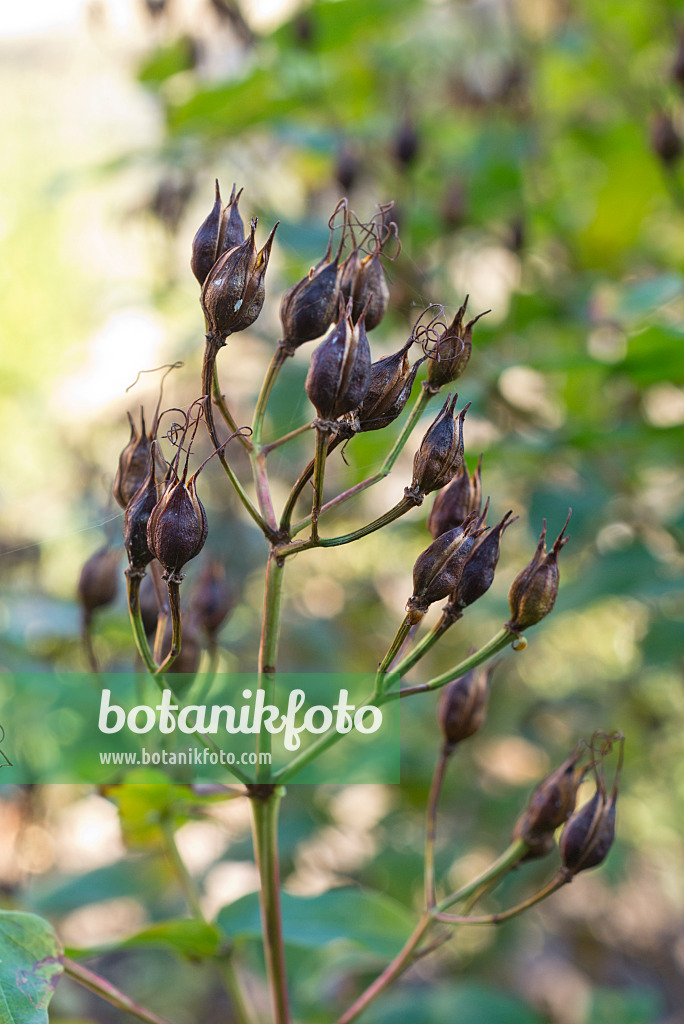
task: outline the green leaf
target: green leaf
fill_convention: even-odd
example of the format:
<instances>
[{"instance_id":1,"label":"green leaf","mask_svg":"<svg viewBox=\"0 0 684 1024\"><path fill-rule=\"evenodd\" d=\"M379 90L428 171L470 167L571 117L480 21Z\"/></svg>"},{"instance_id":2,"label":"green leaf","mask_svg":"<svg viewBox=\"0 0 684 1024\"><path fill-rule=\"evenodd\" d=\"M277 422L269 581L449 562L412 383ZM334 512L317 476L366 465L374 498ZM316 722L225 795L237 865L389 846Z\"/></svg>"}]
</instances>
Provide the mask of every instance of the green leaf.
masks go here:
<instances>
[{"instance_id":1,"label":"green leaf","mask_svg":"<svg viewBox=\"0 0 684 1024\"><path fill-rule=\"evenodd\" d=\"M313 949L332 942L346 942L383 957L394 956L415 926L415 918L403 905L377 892L348 888L337 888L312 898L297 897L285 893L282 897L283 931L285 943ZM257 894L253 893L222 909L218 917L218 926L233 941L257 939L261 936L261 921Z\"/></svg>"},{"instance_id":2,"label":"green leaf","mask_svg":"<svg viewBox=\"0 0 684 1024\"><path fill-rule=\"evenodd\" d=\"M138 72L138 80L144 84L156 86L175 74L193 68L195 57L193 52L192 41L185 36L166 46L162 47L156 51L143 63Z\"/></svg>"},{"instance_id":3,"label":"green leaf","mask_svg":"<svg viewBox=\"0 0 684 1024\"><path fill-rule=\"evenodd\" d=\"M48 921L32 914L0 911L0 1024L48 1024L47 1008L63 970L61 945Z\"/></svg>"},{"instance_id":4,"label":"green leaf","mask_svg":"<svg viewBox=\"0 0 684 1024\"><path fill-rule=\"evenodd\" d=\"M425 990L396 992L368 1012L368 1024L440 1024L444 1021L466 1021L470 1024L539 1024L540 1018L531 1010L523 1004L501 992L476 985L455 985Z\"/></svg>"},{"instance_id":5,"label":"green leaf","mask_svg":"<svg viewBox=\"0 0 684 1024\"><path fill-rule=\"evenodd\" d=\"M144 947L149 948L169 949L177 954L193 958L206 958L215 956L219 952L222 936L216 927L202 921L190 919L175 919L153 924L126 940L100 947L87 949L68 949L68 955L75 959L84 959L91 956L100 955L110 951Z\"/></svg>"}]
</instances>

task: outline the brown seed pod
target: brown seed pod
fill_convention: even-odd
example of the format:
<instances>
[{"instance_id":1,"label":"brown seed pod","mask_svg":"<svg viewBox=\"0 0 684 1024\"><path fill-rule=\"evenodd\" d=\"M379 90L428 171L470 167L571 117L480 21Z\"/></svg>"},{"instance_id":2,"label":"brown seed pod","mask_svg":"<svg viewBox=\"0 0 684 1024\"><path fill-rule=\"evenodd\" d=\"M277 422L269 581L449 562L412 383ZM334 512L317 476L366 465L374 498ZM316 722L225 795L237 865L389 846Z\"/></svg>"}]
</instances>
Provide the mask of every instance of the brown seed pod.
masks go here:
<instances>
[{"instance_id":1,"label":"brown seed pod","mask_svg":"<svg viewBox=\"0 0 684 1024\"><path fill-rule=\"evenodd\" d=\"M352 320L357 321L365 310L365 324L367 332L373 329L382 321L389 303L389 289L382 263L379 249L362 258L357 248L348 257L341 269L340 284L340 291L345 300L352 303Z\"/></svg>"},{"instance_id":2,"label":"brown seed pod","mask_svg":"<svg viewBox=\"0 0 684 1024\"><path fill-rule=\"evenodd\" d=\"M564 873L571 878L580 872L600 865L608 854L615 838L616 804L624 751L624 736L619 733L608 736L603 733L596 733L590 748L593 752L596 738L602 738L603 746L591 764L596 782L596 790L593 797L573 814L568 821L561 836L560 850ZM617 741L619 745L618 763L612 790L608 794L603 769L603 758Z\"/></svg>"},{"instance_id":3,"label":"brown seed pod","mask_svg":"<svg viewBox=\"0 0 684 1024\"><path fill-rule=\"evenodd\" d=\"M408 352L415 339L410 338L400 350L373 363L370 370L370 379L366 396L355 415L361 431L381 429L393 422L402 412L410 396L418 369L424 359L417 360L411 368L409 363Z\"/></svg>"},{"instance_id":4,"label":"brown seed pod","mask_svg":"<svg viewBox=\"0 0 684 1024\"><path fill-rule=\"evenodd\" d=\"M463 421L470 404L469 402L459 414L455 416L455 405L459 395L454 395L453 400L449 395L438 415L427 431L414 458L412 483L409 492L415 494L427 494L444 486L452 480L462 467L464 446L463 437Z\"/></svg>"},{"instance_id":5,"label":"brown seed pod","mask_svg":"<svg viewBox=\"0 0 684 1024\"><path fill-rule=\"evenodd\" d=\"M584 744L579 744L574 752L539 784L527 805L515 824L512 839L524 841L530 849L525 859L533 859L546 855L555 844L553 838L555 830L567 821L574 811L579 787L587 769L576 767L584 750Z\"/></svg>"},{"instance_id":6,"label":"brown seed pod","mask_svg":"<svg viewBox=\"0 0 684 1024\"><path fill-rule=\"evenodd\" d=\"M334 318L338 303L338 282L339 270L337 257L331 262L328 253L320 263L310 271L308 275L285 292L281 301L280 315L283 331L282 344L286 351L293 353L296 348L307 342L321 337L326 331Z\"/></svg>"},{"instance_id":7,"label":"brown seed pod","mask_svg":"<svg viewBox=\"0 0 684 1024\"><path fill-rule=\"evenodd\" d=\"M438 720L444 739L446 753L450 753L457 744L473 735L481 728L485 721L489 697L489 681L491 670L480 666L447 684L442 694L438 708Z\"/></svg>"},{"instance_id":8,"label":"brown seed pod","mask_svg":"<svg viewBox=\"0 0 684 1024\"><path fill-rule=\"evenodd\" d=\"M472 329L480 318L491 311L485 311L468 322L464 328L463 321L469 296L466 296L463 304L457 312L450 326L448 326L429 353L429 359L426 386L431 392L436 393L445 385L457 380L464 372L468 364L472 349Z\"/></svg>"},{"instance_id":9,"label":"brown seed pod","mask_svg":"<svg viewBox=\"0 0 684 1024\"><path fill-rule=\"evenodd\" d=\"M358 407L364 400L370 379L371 357L363 316L355 323L352 319L350 303L344 306L344 301L340 295L337 324L333 330L314 352L305 383L306 392L321 420L330 422Z\"/></svg>"},{"instance_id":10,"label":"brown seed pod","mask_svg":"<svg viewBox=\"0 0 684 1024\"><path fill-rule=\"evenodd\" d=\"M235 605L235 596L232 588L227 581L224 566L216 560L209 560L203 567L192 595L191 608L199 626L211 637L215 636Z\"/></svg>"},{"instance_id":11,"label":"brown seed pod","mask_svg":"<svg viewBox=\"0 0 684 1024\"><path fill-rule=\"evenodd\" d=\"M205 317L207 333L216 339L224 340L229 334L244 330L253 324L260 314L265 298L264 279L270 256L274 236L278 223L274 226L263 248L257 252L255 241L255 235L257 220L252 218L250 236L242 243L224 252L212 267L202 286L200 301Z\"/></svg>"},{"instance_id":12,"label":"brown seed pod","mask_svg":"<svg viewBox=\"0 0 684 1024\"><path fill-rule=\"evenodd\" d=\"M83 565L78 584L78 597L86 618L90 618L92 612L113 602L117 593L119 580L118 565L121 552L107 545L93 553Z\"/></svg>"},{"instance_id":13,"label":"brown seed pod","mask_svg":"<svg viewBox=\"0 0 684 1024\"><path fill-rule=\"evenodd\" d=\"M486 593L492 585L499 558L501 538L506 528L516 521L518 517L510 518L513 512L509 510L499 522L477 541L466 562L458 584L450 596L448 608L455 618L459 618L463 611ZM487 505L482 517L486 519Z\"/></svg>"},{"instance_id":14,"label":"brown seed pod","mask_svg":"<svg viewBox=\"0 0 684 1024\"><path fill-rule=\"evenodd\" d=\"M482 529L477 513L472 513L466 522L437 538L417 559L413 569L413 593L407 604L407 609L412 622L418 622L430 605L448 596L457 585L468 557Z\"/></svg>"},{"instance_id":15,"label":"brown seed pod","mask_svg":"<svg viewBox=\"0 0 684 1024\"><path fill-rule=\"evenodd\" d=\"M154 458L150 456L147 474L138 490L127 506L124 518L123 535L130 569L139 575L144 573L145 568L155 557L149 547L147 530L149 518L158 501Z\"/></svg>"},{"instance_id":16,"label":"brown seed pod","mask_svg":"<svg viewBox=\"0 0 684 1024\"><path fill-rule=\"evenodd\" d=\"M113 487L113 495L118 504L125 509L131 499L143 482L147 474L151 453L152 438L147 435L143 410L141 408L141 428L139 432L130 412L127 414L131 429L130 439L120 454L118 467Z\"/></svg>"},{"instance_id":17,"label":"brown seed pod","mask_svg":"<svg viewBox=\"0 0 684 1024\"><path fill-rule=\"evenodd\" d=\"M434 538L461 524L472 511L480 512L482 499L481 479L482 455L480 455L475 473L469 477L467 466L464 460L460 470L449 485L441 489L436 496L433 506L427 521L427 527Z\"/></svg>"},{"instance_id":18,"label":"brown seed pod","mask_svg":"<svg viewBox=\"0 0 684 1024\"><path fill-rule=\"evenodd\" d=\"M569 510L568 516L562 529L555 541L550 552L546 553L546 525L545 521L533 559L514 580L509 592L509 602L512 617L506 626L512 633L518 633L536 624L552 611L558 593L559 581L558 558L560 551L569 538L564 536L572 510Z\"/></svg>"},{"instance_id":19,"label":"brown seed pod","mask_svg":"<svg viewBox=\"0 0 684 1024\"><path fill-rule=\"evenodd\" d=\"M163 578L171 582L180 582L183 578L182 569L185 564L200 553L206 540L208 527L205 510L196 493L196 474L186 482L185 473L179 478L175 469L161 497L150 513L147 528L147 541L150 552L158 559L164 569Z\"/></svg>"},{"instance_id":20,"label":"brown seed pod","mask_svg":"<svg viewBox=\"0 0 684 1024\"><path fill-rule=\"evenodd\" d=\"M244 240L244 226L237 206L243 189L236 193L236 187L234 183L228 205L223 209L218 181L216 181L216 196L214 205L210 213L197 231L192 244L191 268L200 285L203 285L212 268L219 257L230 249L240 245Z\"/></svg>"}]
</instances>

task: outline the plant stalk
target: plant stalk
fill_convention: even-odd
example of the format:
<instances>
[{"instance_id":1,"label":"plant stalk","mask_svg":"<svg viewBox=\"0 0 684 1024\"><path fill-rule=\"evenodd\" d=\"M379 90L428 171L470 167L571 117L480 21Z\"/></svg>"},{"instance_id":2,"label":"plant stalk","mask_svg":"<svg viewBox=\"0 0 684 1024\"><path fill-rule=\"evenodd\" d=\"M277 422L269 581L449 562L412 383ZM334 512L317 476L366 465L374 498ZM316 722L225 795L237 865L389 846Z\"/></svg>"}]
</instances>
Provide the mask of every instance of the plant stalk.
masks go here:
<instances>
[{"instance_id":1,"label":"plant stalk","mask_svg":"<svg viewBox=\"0 0 684 1024\"><path fill-rule=\"evenodd\" d=\"M280 626L280 614L284 567L271 550L267 563L264 596L264 603L258 667L258 688L265 691L265 704L272 703L274 698L277 655ZM271 764L261 764L261 755L271 753L271 733L262 726L257 741L257 780L262 783L271 779Z\"/></svg>"},{"instance_id":2,"label":"plant stalk","mask_svg":"<svg viewBox=\"0 0 684 1024\"><path fill-rule=\"evenodd\" d=\"M280 787L268 787L269 792L264 796L253 792L252 803L253 835L255 856L260 878L260 903L266 965L273 1008L274 1024L289 1024L290 1019L288 990L282 924L277 828L279 806L284 790Z\"/></svg>"},{"instance_id":3,"label":"plant stalk","mask_svg":"<svg viewBox=\"0 0 684 1024\"><path fill-rule=\"evenodd\" d=\"M169 1024L169 1022L136 1002L108 981L69 958L65 957L63 963L65 975L122 1011L131 1014L147 1024Z\"/></svg>"}]
</instances>

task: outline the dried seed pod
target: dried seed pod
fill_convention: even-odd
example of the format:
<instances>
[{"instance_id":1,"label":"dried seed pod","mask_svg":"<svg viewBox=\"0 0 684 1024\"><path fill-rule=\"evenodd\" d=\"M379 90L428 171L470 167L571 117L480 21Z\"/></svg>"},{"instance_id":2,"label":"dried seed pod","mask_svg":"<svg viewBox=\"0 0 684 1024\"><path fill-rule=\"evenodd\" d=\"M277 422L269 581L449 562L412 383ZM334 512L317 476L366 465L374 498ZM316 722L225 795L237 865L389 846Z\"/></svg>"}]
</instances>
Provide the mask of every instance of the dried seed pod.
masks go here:
<instances>
[{"instance_id":1,"label":"dried seed pod","mask_svg":"<svg viewBox=\"0 0 684 1024\"><path fill-rule=\"evenodd\" d=\"M324 421L332 421L358 407L364 400L370 379L371 357L363 316L355 324L352 319L350 303L345 308L343 299L340 295L337 325L313 354L305 385L307 395L317 411L319 418Z\"/></svg>"},{"instance_id":2,"label":"dried seed pod","mask_svg":"<svg viewBox=\"0 0 684 1024\"><path fill-rule=\"evenodd\" d=\"M341 147L337 157L337 161L335 167L335 178L344 193L348 194L353 187L358 175L359 169L359 160L357 152L354 146L348 143Z\"/></svg>"},{"instance_id":3,"label":"dried seed pod","mask_svg":"<svg viewBox=\"0 0 684 1024\"><path fill-rule=\"evenodd\" d=\"M124 518L123 535L130 569L139 575L143 574L146 567L155 557L150 549L148 541L148 523L150 516L158 501L155 466L155 459L150 455L149 463L146 476L138 490L127 506Z\"/></svg>"},{"instance_id":4,"label":"dried seed pod","mask_svg":"<svg viewBox=\"0 0 684 1024\"><path fill-rule=\"evenodd\" d=\"M236 195L236 187L234 183L228 205L223 209L218 180L216 183L216 196L214 205L210 213L197 231L192 244L191 268L200 285L202 286L217 260L223 253L243 243L245 237L243 223L238 208L238 204L242 189Z\"/></svg>"},{"instance_id":5,"label":"dried seed pod","mask_svg":"<svg viewBox=\"0 0 684 1024\"><path fill-rule=\"evenodd\" d=\"M257 252L255 241L255 235L257 220L252 218L250 235L245 241L223 253L212 267L202 286L200 301L205 317L208 334L217 339L225 339L229 334L244 330L253 324L260 314L265 298L264 280L277 223L273 228L263 248Z\"/></svg>"},{"instance_id":6,"label":"dried seed pod","mask_svg":"<svg viewBox=\"0 0 684 1024\"><path fill-rule=\"evenodd\" d=\"M437 538L416 560L413 570L413 593L406 606L412 623L418 622L430 605L448 596L456 587L463 571L464 566L481 529L477 513L473 513L463 524Z\"/></svg>"},{"instance_id":7,"label":"dried seed pod","mask_svg":"<svg viewBox=\"0 0 684 1024\"><path fill-rule=\"evenodd\" d=\"M448 609L455 618L459 618L464 609L471 605L488 591L492 584L499 558L501 538L506 528L516 521L518 517L511 518L512 509L492 528L477 541L465 564L460 580L450 596ZM484 515L486 517L487 506Z\"/></svg>"},{"instance_id":8,"label":"dried seed pod","mask_svg":"<svg viewBox=\"0 0 684 1024\"><path fill-rule=\"evenodd\" d=\"M367 332L373 329L382 321L389 303L389 289L382 263L379 249L362 258L356 248L348 257L342 267L340 279L340 291L345 300L352 302L352 320L358 320L365 309L365 324Z\"/></svg>"},{"instance_id":9,"label":"dried seed pod","mask_svg":"<svg viewBox=\"0 0 684 1024\"><path fill-rule=\"evenodd\" d=\"M584 749L584 745L578 745L574 752L539 784L514 826L512 839L524 841L529 848L525 859L534 859L547 854L554 845L553 838L555 830L567 821L574 811L579 787L587 769L576 767Z\"/></svg>"},{"instance_id":10,"label":"dried seed pod","mask_svg":"<svg viewBox=\"0 0 684 1024\"><path fill-rule=\"evenodd\" d=\"M146 575L141 579L139 594L139 605L145 633L148 638L155 632L158 619L158 604L154 585L151 575Z\"/></svg>"},{"instance_id":11,"label":"dried seed pod","mask_svg":"<svg viewBox=\"0 0 684 1024\"><path fill-rule=\"evenodd\" d=\"M338 280L339 272L337 256L333 261L329 261L329 252L325 258L302 279L284 293L280 308L280 317L283 329L282 346L291 353L302 344L320 337L325 333L334 318L338 303Z\"/></svg>"},{"instance_id":12,"label":"dried seed pod","mask_svg":"<svg viewBox=\"0 0 684 1024\"><path fill-rule=\"evenodd\" d=\"M469 477L467 466L464 460L460 470L450 484L439 491L427 521L427 527L434 538L462 523L472 511L480 511L482 498L481 479L482 455L480 455L475 473Z\"/></svg>"},{"instance_id":13,"label":"dried seed pod","mask_svg":"<svg viewBox=\"0 0 684 1024\"><path fill-rule=\"evenodd\" d=\"M452 681L444 688L438 708L438 721L445 740L445 752L451 752L456 745L474 734L481 728L485 721L489 697L489 680L491 671L481 666Z\"/></svg>"},{"instance_id":14,"label":"dried seed pod","mask_svg":"<svg viewBox=\"0 0 684 1024\"><path fill-rule=\"evenodd\" d=\"M654 152L666 167L672 166L680 157L682 153L682 141L670 115L664 111L660 111L654 115L651 125L651 145Z\"/></svg>"},{"instance_id":15,"label":"dried seed pod","mask_svg":"<svg viewBox=\"0 0 684 1024\"><path fill-rule=\"evenodd\" d=\"M400 125L395 138L393 147L395 156L401 167L407 168L414 163L418 155L420 147L420 139L414 123L409 117L405 117Z\"/></svg>"},{"instance_id":16,"label":"dried seed pod","mask_svg":"<svg viewBox=\"0 0 684 1024\"><path fill-rule=\"evenodd\" d=\"M206 563L201 572L192 597L191 608L201 628L212 638L217 634L220 628L234 607L235 599L233 590L226 579L225 569L219 561L211 560Z\"/></svg>"},{"instance_id":17,"label":"dried seed pod","mask_svg":"<svg viewBox=\"0 0 684 1024\"><path fill-rule=\"evenodd\" d=\"M454 395L453 400L449 395L440 412L426 433L414 458L412 483L409 489L411 493L424 495L440 488L449 483L462 467L464 446L463 437L463 421L470 403L455 417L455 405L459 395Z\"/></svg>"},{"instance_id":18,"label":"dried seed pod","mask_svg":"<svg viewBox=\"0 0 684 1024\"><path fill-rule=\"evenodd\" d=\"M464 328L463 321L469 296L466 296L463 304L457 312L451 324L443 333L429 354L429 359L426 386L433 393L437 393L441 387L458 379L466 369L472 350L472 329L480 318L491 311L485 311L468 322Z\"/></svg>"},{"instance_id":19,"label":"dried seed pod","mask_svg":"<svg viewBox=\"0 0 684 1024\"><path fill-rule=\"evenodd\" d=\"M368 390L363 402L357 411L356 416L361 431L381 429L393 422L402 412L410 396L418 369L423 360L419 360L410 368L408 352L415 339L411 338L398 352L380 359L371 365Z\"/></svg>"},{"instance_id":20,"label":"dried seed pod","mask_svg":"<svg viewBox=\"0 0 684 1024\"><path fill-rule=\"evenodd\" d=\"M569 538L564 536L572 510L569 510L568 516L562 529L555 541L550 552L546 553L546 525L545 521L533 559L514 580L509 591L509 602L511 618L506 627L513 633L518 633L536 624L552 611L558 592L559 581L558 558L560 551Z\"/></svg>"},{"instance_id":21,"label":"dried seed pod","mask_svg":"<svg viewBox=\"0 0 684 1024\"><path fill-rule=\"evenodd\" d=\"M131 415L127 413L131 429L130 439L120 454L118 467L113 487L113 497L124 510L143 482L147 474L151 453L152 439L147 435L146 430L143 410L141 408L141 428L139 432Z\"/></svg>"},{"instance_id":22,"label":"dried seed pod","mask_svg":"<svg viewBox=\"0 0 684 1024\"><path fill-rule=\"evenodd\" d=\"M186 563L200 553L206 540L208 527L205 510L196 493L196 474L186 482L186 474L179 478L174 468L171 477L161 497L149 515L147 530L147 541L150 552L158 559L165 571L162 577L170 582L180 582L183 578L182 569Z\"/></svg>"},{"instance_id":23,"label":"dried seed pod","mask_svg":"<svg viewBox=\"0 0 684 1024\"><path fill-rule=\"evenodd\" d=\"M119 577L118 564L120 557L120 551L113 549L110 545L105 545L92 554L83 565L78 584L78 597L87 620L96 609L107 606L113 602L117 594Z\"/></svg>"},{"instance_id":24,"label":"dried seed pod","mask_svg":"<svg viewBox=\"0 0 684 1024\"><path fill-rule=\"evenodd\" d=\"M591 800L586 803L571 817L561 835L560 848L562 863L566 872L573 876L582 871L598 866L606 857L614 841L616 813L616 793L607 798L598 788Z\"/></svg>"}]
</instances>

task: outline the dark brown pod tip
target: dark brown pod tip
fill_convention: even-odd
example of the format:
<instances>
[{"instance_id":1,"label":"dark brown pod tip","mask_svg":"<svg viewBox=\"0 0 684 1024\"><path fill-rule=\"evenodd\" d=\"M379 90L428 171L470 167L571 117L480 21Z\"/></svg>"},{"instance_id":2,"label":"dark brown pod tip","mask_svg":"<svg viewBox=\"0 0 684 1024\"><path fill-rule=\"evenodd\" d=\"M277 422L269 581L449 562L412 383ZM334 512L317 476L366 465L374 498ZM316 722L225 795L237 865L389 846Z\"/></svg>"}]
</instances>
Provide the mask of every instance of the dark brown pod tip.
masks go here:
<instances>
[{"instance_id":1,"label":"dark brown pod tip","mask_svg":"<svg viewBox=\"0 0 684 1024\"><path fill-rule=\"evenodd\" d=\"M369 386L363 402L357 411L356 418L361 431L381 429L392 423L402 412L410 396L418 369L424 359L417 360L411 368L409 363L408 352L414 340L412 336L399 351L371 364Z\"/></svg>"},{"instance_id":2,"label":"dark brown pod tip","mask_svg":"<svg viewBox=\"0 0 684 1024\"><path fill-rule=\"evenodd\" d=\"M438 708L438 721L444 738L445 752L450 753L457 744L473 735L481 728L485 721L489 697L489 682L491 670L480 666L447 684L442 694Z\"/></svg>"},{"instance_id":3,"label":"dark brown pod tip","mask_svg":"<svg viewBox=\"0 0 684 1024\"><path fill-rule=\"evenodd\" d=\"M90 618L92 612L113 602L116 596L118 588L118 565L120 557L120 551L113 549L110 545L106 545L92 554L83 565L78 582L78 598L86 618Z\"/></svg>"},{"instance_id":4,"label":"dark brown pod tip","mask_svg":"<svg viewBox=\"0 0 684 1024\"><path fill-rule=\"evenodd\" d=\"M234 593L226 578L225 570L222 564L215 560L209 560L203 567L198 579L192 596L191 607L199 625L211 638L215 637L221 627L234 607L235 601Z\"/></svg>"},{"instance_id":5,"label":"dark brown pod tip","mask_svg":"<svg viewBox=\"0 0 684 1024\"><path fill-rule=\"evenodd\" d=\"M353 321L357 321L365 310L365 325L367 331L373 330L382 320L387 310L389 302L389 289L379 249L362 258L358 249L354 249L345 261L341 269L340 282L340 291L346 301L351 301L352 305L351 314Z\"/></svg>"},{"instance_id":6,"label":"dark brown pod tip","mask_svg":"<svg viewBox=\"0 0 684 1024\"><path fill-rule=\"evenodd\" d=\"M313 354L305 384L307 395L317 411L319 419L325 422L331 422L358 407L364 400L370 379L371 357L363 316L354 324L351 314L351 303L346 304L340 295L337 324L329 335L318 347Z\"/></svg>"},{"instance_id":7,"label":"dark brown pod tip","mask_svg":"<svg viewBox=\"0 0 684 1024\"><path fill-rule=\"evenodd\" d=\"M196 233L192 243L191 268L200 285L203 285L218 258L225 252L241 244L244 240L244 226L238 208L238 204L242 189L236 195L236 187L234 183L229 204L223 209L218 180L215 184L215 201L211 211Z\"/></svg>"},{"instance_id":8,"label":"dark brown pod tip","mask_svg":"<svg viewBox=\"0 0 684 1024\"><path fill-rule=\"evenodd\" d=\"M480 530L477 513L472 513L470 517L460 526L440 536L420 554L413 567L413 593L407 604L407 609L412 622L419 620L431 604L448 596L457 585Z\"/></svg>"},{"instance_id":9,"label":"dark brown pod tip","mask_svg":"<svg viewBox=\"0 0 684 1024\"><path fill-rule=\"evenodd\" d=\"M437 494L427 521L427 527L433 538L461 524L472 511L480 511L482 499L481 477L482 455L480 455L475 473L470 477L465 460L462 464L461 468L449 485L441 489Z\"/></svg>"},{"instance_id":10,"label":"dark brown pod tip","mask_svg":"<svg viewBox=\"0 0 684 1024\"><path fill-rule=\"evenodd\" d=\"M150 551L158 560L164 568L163 578L171 582L181 582L183 578L182 569L185 564L200 553L206 540L208 527L205 510L196 493L196 473L186 484L184 476L180 479L174 469L164 492L150 514L147 527L147 541Z\"/></svg>"},{"instance_id":11,"label":"dark brown pod tip","mask_svg":"<svg viewBox=\"0 0 684 1024\"><path fill-rule=\"evenodd\" d=\"M463 421L470 404L469 402L456 416L455 407L458 395L454 395L453 400L449 394L438 415L427 431L414 458L412 483L409 489L411 493L424 495L447 485L460 470L463 463L464 444L463 437Z\"/></svg>"},{"instance_id":12,"label":"dark brown pod tip","mask_svg":"<svg viewBox=\"0 0 684 1024\"><path fill-rule=\"evenodd\" d=\"M501 538L507 527L516 521L518 517L511 518L513 511L508 511L501 520L477 541L465 565L460 579L455 589L450 596L449 607L455 617L459 617L465 608L470 606L487 592L492 585L499 559Z\"/></svg>"},{"instance_id":13,"label":"dark brown pod tip","mask_svg":"<svg viewBox=\"0 0 684 1024\"><path fill-rule=\"evenodd\" d=\"M446 329L429 353L428 371L425 387L435 394L445 385L457 380L466 369L472 352L472 329L480 318L491 311L487 309L471 320L464 326L463 322L469 296L466 296L464 302L457 312L451 324Z\"/></svg>"},{"instance_id":14,"label":"dark brown pod tip","mask_svg":"<svg viewBox=\"0 0 684 1024\"><path fill-rule=\"evenodd\" d=\"M533 559L514 580L509 592L509 602L512 617L506 626L512 633L518 633L536 624L552 611L557 597L559 584L558 555L569 538L564 536L572 512L570 508L564 525L554 543L550 552L546 553L546 525L545 521Z\"/></svg>"},{"instance_id":15,"label":"dark brown pod tip","mask_svg":"<svg viewBox=\"0 0 684 1024\"><path fill-rule=\"evenodd\" d=\"M152 441L146 430L143 410L141 408L141 430L138 430L130 413L127 414L131 430L130 439L120 454L117 471L113 487L113 497L124 510L146 477L151 456L151 449Z\"/></svg>"},{"instance_id":16,"label":"dark brown pod tip","mask_svg":"<svg viewBox=\"0 0 684 1024\"><path fill-rule=\"evenodd\" d=\"M624 751L624 737L620 732L607 736L602 733L596 733L590 749L595 753L593 743L598 735L604 740L604 747L594 758L591 765L596 783L596 790L592 798L570 817L561 835L560 850L564 874L570 878L582 871L601 865L608 853L615 838L616 804ZM603 769L602 759L612 748L615 743L619 744L618 764L612 789L608 794Z\"/></svg>"},{"instance_id":17,"label":"dark brown pod tip","mask_svg":"<svg viewBox=\"0 0 684 1024\"><path fill-rule=\"evenodd\" d=\"M525 842L529 849L525 859L534 859L540 856L545 856L554 845L554 831L569 819L575 808L578 790L587 769L576 767L584 750L583 743L556 769L539 784L516 823L513 832L513 839Z\"/></svg>"}]
</instances>

